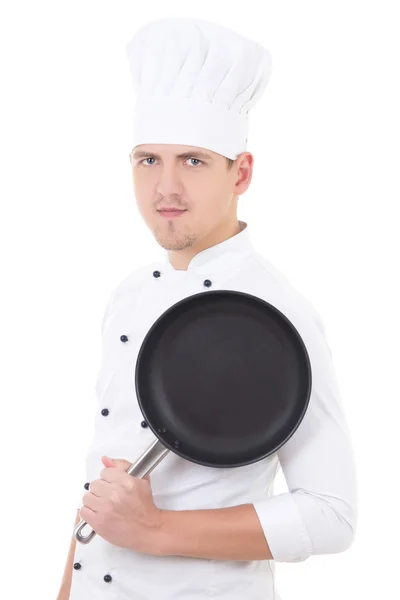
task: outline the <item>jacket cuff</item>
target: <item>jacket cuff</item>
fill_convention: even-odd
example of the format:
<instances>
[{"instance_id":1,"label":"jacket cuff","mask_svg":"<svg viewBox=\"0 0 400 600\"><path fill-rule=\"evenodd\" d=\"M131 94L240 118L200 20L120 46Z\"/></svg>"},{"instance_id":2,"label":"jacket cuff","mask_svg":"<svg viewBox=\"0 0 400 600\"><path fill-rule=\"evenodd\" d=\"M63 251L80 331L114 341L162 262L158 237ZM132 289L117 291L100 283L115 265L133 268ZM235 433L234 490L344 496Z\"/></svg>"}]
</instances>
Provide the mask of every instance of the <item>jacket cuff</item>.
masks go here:
<instances>
[{"instance_id":1,"label":"jacket cuff","mask_svg":"<svg viewBox=\"0 0 400 600\"><path fill-rule=\"evenodd\" d=\"M274 560L278 562L297 562L304 561L312 555L313 551L311 539L295 501L293 497L292 493L284 493L270 497L270 498L252 503L256 512Z\"/></svg>"}]
</instances>

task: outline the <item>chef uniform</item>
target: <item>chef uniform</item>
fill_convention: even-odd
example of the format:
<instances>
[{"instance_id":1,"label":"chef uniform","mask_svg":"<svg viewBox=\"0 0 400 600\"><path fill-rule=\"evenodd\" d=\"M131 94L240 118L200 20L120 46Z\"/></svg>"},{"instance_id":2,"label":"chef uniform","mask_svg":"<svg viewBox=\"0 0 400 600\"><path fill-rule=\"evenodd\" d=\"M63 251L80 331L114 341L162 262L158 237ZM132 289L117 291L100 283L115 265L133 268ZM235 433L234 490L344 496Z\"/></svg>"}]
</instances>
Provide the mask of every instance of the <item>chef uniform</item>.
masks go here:
<instances>
[{"instance_id":1,"label":"chef uniform","mask_svg":"<svg viewBox=\"0 0 400 600\"><path fill-rule=\"evenodd\" d=\"M345 551L353 542L357 520L357 487L353 449L322 319L313 306L252 244L248 223L240 220L240 232L196 254L185 270L175 270L165 249L158 260L133 270L111 291L103 317L101 362L95 385L97 406L94 435L87 452L85 481L79 491L77 509L82 507L82 497L104 466L100 460L103 455L135 461L155 439L140 410L135 393L134 370L138 352L146 334L156 319L175 303L191 295L212 290L234 290L255 295L277 307L295 326L307 347L312 369L312 388L308 409L298 429L277 452L253 464L235 468L214 468L191 463L170 451L151 473L151 484L155 505L162 509L179 510L211 509L246 504L253 505L274 560L240 561L174 556L154 556L115 546L97 535L87 545L76 542L70 600L198 600L208 598L223 600L281 600L275 582L275 562L300 562L311 556ZM219 53L226 93L218 98L229 102L227 72L234 74L230 86L248 107L263 88L269 73L268 53L252 42L217 25L196 19L168 19L151 23L138 31L129 48L147 48L154 58L165 59L164 84L169 88L188 63L201 74L206 62L202 50ZM214 131L196 129L196 121L180 129L180 115L170 103L169 117L176 128L154 129L150 113L133 127L134 146L143 143L171 143L196 145L216 151L233 158L245 149L247 131L237 103L235 112L224 116L223 129L231 122L237 126L234 132L226 130L227 136L214 137ZM201 92L208 83L207 77L197 88L192 77L190 89L198 92L193 105L188 102L186 115L199 108L201 122L214 108L202 106ZM227 70L228 48L241 48L250 72L240 68ZM177 50L178 60L166 59L162 41L174 44L179 40L177 47L186 56L186 63ZM274 480L280 467L285 477L289 492L273 495ZM154 72L142 70L147 92L155 82ZM250 73L256 78L255 85L233 85L236 76L242 81ZM181 84L174 98L182 108L187 88ZM137 75L144 57L130 54ZM217 80L218 67L214 64L214 85ZM239 55L232 51L231 60L236 63ZM81 534L88 535L91 526L86 526ZM213 127L222 123L214 116Z\"/></svg>"}]
</instances>

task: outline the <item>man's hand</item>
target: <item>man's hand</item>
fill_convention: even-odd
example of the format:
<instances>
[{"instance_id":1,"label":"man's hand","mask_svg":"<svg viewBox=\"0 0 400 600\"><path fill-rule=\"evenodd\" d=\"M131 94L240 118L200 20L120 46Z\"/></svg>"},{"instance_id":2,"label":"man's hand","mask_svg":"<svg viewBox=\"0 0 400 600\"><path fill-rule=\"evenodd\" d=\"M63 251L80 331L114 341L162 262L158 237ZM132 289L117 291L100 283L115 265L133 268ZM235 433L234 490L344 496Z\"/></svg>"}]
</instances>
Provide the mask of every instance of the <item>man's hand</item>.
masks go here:
<instances>
[{"instance_id":1,"label":"man's hand","mask_svg":"<svg viewBox=\"0 0 400 600\"><path fill-rule=\"evenodd\" d=\"M151 488L150 476L143 479L136 478L126 472L131 465L129 461L122 459L113 459L103 456L102 461L105 467L100 473L100 478L90 483L90 489L83 497L83 505L80 511L81 518L85 520L97 534L116 546L128 548L141 552L151 554L159 554L157 544L163 521L163 511L155 505Z\"/></svg>"}]
</instances>

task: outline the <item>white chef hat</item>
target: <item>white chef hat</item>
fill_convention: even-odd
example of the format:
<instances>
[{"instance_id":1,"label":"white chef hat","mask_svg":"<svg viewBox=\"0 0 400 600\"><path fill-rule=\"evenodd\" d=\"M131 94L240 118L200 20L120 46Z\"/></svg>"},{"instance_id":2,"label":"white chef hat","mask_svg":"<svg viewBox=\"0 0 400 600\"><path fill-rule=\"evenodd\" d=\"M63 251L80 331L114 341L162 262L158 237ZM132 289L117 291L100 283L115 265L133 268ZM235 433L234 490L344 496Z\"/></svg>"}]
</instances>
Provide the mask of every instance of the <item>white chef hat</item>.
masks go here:
<instances>
[{"instance_id":1,"label":"white chef hat","mask_svg":"<svg viewBox=\"0 0 400 600\"><path fill-rule=\"evenodd\" d=\"M132 148L141 144L178 144L202 147L233 159L246 150L248 134L248 111L260 99L267 85L271 71L271 54L263 46L223 26L203 19L183 18L165 18L147 23L136 32L126 47L136 100L132 128Z\"/></svg>"}]
</instances>

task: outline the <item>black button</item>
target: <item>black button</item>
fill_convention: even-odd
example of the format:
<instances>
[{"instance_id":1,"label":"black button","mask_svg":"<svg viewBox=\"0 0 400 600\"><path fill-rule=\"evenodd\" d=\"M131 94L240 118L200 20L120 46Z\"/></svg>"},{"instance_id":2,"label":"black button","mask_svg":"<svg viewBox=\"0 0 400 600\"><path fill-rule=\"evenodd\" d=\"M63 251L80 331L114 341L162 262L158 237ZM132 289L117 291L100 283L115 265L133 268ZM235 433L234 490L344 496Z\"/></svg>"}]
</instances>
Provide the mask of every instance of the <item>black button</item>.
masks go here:
<instances>
[{"instance_id":1,"label":"black button","mask_svg":"<svg viewBox=\"0 0 400 600\"><path fill-rule=\"evenodd\" d=\"M89 482L88 482L84 484L84 488L87 490L89 490L89 484L90 486Z\"/></svg>"},{"instance_id":2,"label":"black button","mask_svg":"<svg viewBox=\"0 0 400 600\"><path fill-rule=\"evenodd\" d=\"M101 413L103 416L107 416L109 414L109 410L107 408L103 408L105 409L102 409Z\"/></svg>"},{"instance_id":3,"label":"black button","mask_svg":"<svg viewBox=\"0 0 400 600\"><path fill-rule=\"evenodd\" d=\"M141 426L144 428L148 427L148 425L146 421L144 420L141 422Z\"/></svg>"},{"instance_id":4,"label":"black button","mask_svg":"<svg viewBox=\"0 0 400 600\"><path fill-rule=\"evenodd\" d=\"M153 272L153 276L156 278L159 278L161 275L160 271L156 270Z\"/></svg>"},{"instance_id":5,"label":"black button","mask_svg":"<svg viewBox=\"0 0 400 600\"><path fill-rule=\"evenodd\" d=\"M212 283L209 279L206 279L204 282L204 286L209 287L213 284Z\"/></svg>"},{"instance_id":6,"label":"black button","mask_svg":"<svg viewBox=\"0 0 400 600\"><path fill-rule=\"evenodd\" d=\"M128 337L124 334L120 336L120 340L123 342L124 342L128 341Z\"/></svg>"},{"instance_id":7,"label":"black button","mask_svg":"<svg viewBox=\"0 0 400 600\"><path fill-rule=\"evenodd\" d=\"M77 563L74 563L73 568L77 570L81 568L81 564L79 562L75 562Z\"/></svg>"},{"instance_id":8,"label":"black button","mask_svg":"<svg viewBox=\"0 0 400 600\"><path fill-rule=\"evenodd\" d=\"M107 574L104 577L104 581L109 582L113 581L112 580L112 579L111 575Z\"/></svg>"}]
</instances>

